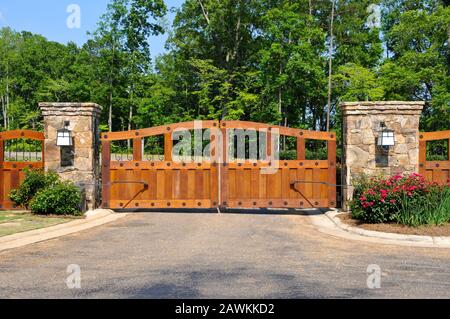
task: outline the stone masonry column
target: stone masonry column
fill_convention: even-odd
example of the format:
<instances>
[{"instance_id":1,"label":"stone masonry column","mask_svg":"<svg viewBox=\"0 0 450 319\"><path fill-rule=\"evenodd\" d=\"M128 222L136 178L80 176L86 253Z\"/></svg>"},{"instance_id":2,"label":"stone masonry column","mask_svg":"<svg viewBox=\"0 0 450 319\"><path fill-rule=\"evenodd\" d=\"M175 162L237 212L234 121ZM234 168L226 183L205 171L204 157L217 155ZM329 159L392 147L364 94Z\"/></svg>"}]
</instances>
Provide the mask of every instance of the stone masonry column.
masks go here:
<instances>
[{"instance_id":1,"label":"stone masonry column","mask_svg":"<svg viewBox=\"0 0 450 319\"><path fill-rule=\"evenodd\" d=\"M387 102L359 102L341 103L343 122L343 183L350 186L354 178L359 175L364 174L368 176L390 175L407 172L418 172L419 166L419 122L424 102L385 101ZM384 149L377 146L378 135L383 125L388 129L393 130L395 135L395 145ZM352 197L353 187L344 188L344 209L348 208L347 203Z\"/></svg>"},{"instance_id":2,"label":"stone masonry column","mask_svg":"<svg viewBox=\"0 0 450 319\"><path fill-rule=\"evenodd\" d=\"M84 210L98 208L99 196L99 126L99 118L102 107L93 103L39 103L44 119L44 126L45 142L44 146L45 158L45 169L55 171L64 179L73 181L83 192L85 196L85 205ZM68 124L68 129L72 132L73 142L73 146L67 146L61 147L57 146L57 130L65 128L65 124Z\"/></svg>"}]
</instances>

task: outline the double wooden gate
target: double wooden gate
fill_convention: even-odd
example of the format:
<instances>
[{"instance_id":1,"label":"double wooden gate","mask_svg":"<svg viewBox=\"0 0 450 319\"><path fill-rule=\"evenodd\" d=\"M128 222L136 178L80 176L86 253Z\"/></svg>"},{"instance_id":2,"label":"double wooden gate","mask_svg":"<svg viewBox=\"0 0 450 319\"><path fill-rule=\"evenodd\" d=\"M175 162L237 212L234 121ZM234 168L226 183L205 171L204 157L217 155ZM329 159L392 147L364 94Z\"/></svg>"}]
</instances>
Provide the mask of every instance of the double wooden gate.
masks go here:
<instances>
[{"instance_id":1,"label":"double wooden gate","mask_svg":"<svg viewBox=\"0 0 450 319\"><path fill-rule=\"evenodd\" d=\"M42 169L44 166L44 133L26 130L15 130L13 131L0 132L0 209L14 209L16 208L9 198L10 191L19 187L24 178L24 169Z\"/></svg>"},{"instance_id":2,"label":"double wooden gate","mask_svg":"<svg viewBox=\"0 0 450 319\"><path fill-rule=\"evenodd\" d=\"M309 131L251 122L233 121L197 121L123 132L102 133L102 207L115 209L148 208L287 208L336 207L336 138L335 133ZM325 140L326 159L306 159L306 140ZM279 140L286 137L296 141L296 159L279 160ZM201 154L180 152L180 144L191 146L193 141L198 141L196 134L200 137ZM155 155L155 148L148 148L148 139L156 139L161 136L163 154Z\"/></svg>"}]
</instances>

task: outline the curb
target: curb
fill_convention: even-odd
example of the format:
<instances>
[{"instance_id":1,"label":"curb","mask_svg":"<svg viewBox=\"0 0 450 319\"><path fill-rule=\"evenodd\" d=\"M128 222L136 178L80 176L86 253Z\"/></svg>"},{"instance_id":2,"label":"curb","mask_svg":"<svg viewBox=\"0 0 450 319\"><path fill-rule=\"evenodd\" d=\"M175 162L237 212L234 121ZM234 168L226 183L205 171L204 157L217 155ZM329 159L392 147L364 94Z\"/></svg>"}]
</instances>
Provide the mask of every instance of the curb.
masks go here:
<instances>
[{"instance_id":1,"label":"curb","mask_svg":"<svg viewBox=\"0 0 450 319\"><path fill-rule=\"evenodd\" d=\"M446 248L450 248L450 237L439 237L429 236L413 235L390 233L367 230L345 224L337 217L341 213L337 211L328 211L325 215L337 228L350 234L368 238L380 240L380 243L385 243L412 246L429 247Z\"/></svg>"},{"instance_id":2,"label":"curb","mask_svg":"<svg viewBox=\"0 0 450 319\"><path fill-rule=\"evenodd\" d=\"M99 226L118 220L128 215L129 214L117 214L111 210L99 209L97 210L86 213L84 219L77 220L48 227L15 234L7 236L0 237L0 252L11 249L17 248L36 243L64 236Z\"/></svg>"}]
</instances>

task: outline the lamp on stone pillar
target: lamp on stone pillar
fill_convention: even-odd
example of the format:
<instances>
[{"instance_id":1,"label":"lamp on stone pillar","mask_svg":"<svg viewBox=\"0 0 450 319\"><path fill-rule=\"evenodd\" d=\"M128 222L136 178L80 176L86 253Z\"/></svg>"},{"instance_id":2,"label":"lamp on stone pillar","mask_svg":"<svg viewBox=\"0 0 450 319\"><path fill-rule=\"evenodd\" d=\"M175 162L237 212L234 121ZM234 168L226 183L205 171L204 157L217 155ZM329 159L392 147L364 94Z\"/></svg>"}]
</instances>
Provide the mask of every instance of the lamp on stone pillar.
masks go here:
<instances>
[{"instance_id":1,"label":"lamp on stone pillar","mask_svg":"<svg viewBox=\"0 0 450 319\"><path fill-rule=\"evenodd\" d=\"M45 160L44 165L45 169L55 171L62 179L71 181L80 187L85 196L84 210L98 208L100 191L98 182L100 178L98 142L98 122L101 112L102 107L94 103L79 103L73 102L59 103L43 102L38 104L42 111L44 122L44 129L45 139L44 146Z\"/></svg>"},{"instance_id":2,"label":"lamp on stone pillar","mask_svg":"<svg viewBox=\"0 0 450 319\"><path fill-rule=\"evenodd\" d=\"M390 129L387 128L384 122L381 122L380 126L381 128L378 135L378 141L377 145L385 151L388 151L390 146L395 146L395 138L394 131Z\"/></svg>"},{"instance_id":3,"label":"lamp on stone pillar","mask_svg":"<svg viewBox=\"0 0 450 319\"><path fill-rule=\"evenodd\" d=\"M57 146L61 147L68 146L73 146L73 140L72 133L69 129L70 122L66 121L64 123L64 128L62 129L58 129L57 132L57 140L56 142Z\"/></svg>"}]
</instances>

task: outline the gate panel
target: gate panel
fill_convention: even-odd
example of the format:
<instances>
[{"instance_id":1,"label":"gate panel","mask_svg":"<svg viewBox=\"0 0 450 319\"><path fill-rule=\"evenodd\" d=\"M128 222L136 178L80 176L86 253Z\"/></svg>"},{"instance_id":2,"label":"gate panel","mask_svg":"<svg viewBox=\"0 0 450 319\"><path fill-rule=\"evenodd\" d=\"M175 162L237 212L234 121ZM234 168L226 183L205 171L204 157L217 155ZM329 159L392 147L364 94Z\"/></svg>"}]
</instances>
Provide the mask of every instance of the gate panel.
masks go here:
<instances>
[{"instance_id":1,"label":"gate panel","mask_svg":"<svg viewBox=\"0 0 450 319\"><path fill-rule=\"evenodd\" d=\"M336 207L336 138L334 133L308 131L258 123L235 121L204 121L181 123L134 131L111 133L104 133L102 137L102 160L103 208L210 208L220 206L234 208L285 208ZM174 160L172 134L177 130L197 130L200 129L211 129L210 140L211 147L208 159L204 156L195 162ZM230 148L233 144L229 138L234 129L243 130L257 130L257 138L265 141L263 146L258 145L258 158L234 160L234 151L230 155ZM297 142L297 160L277 160L276 155L276 140L282 135L294 137ZM153 158L145 160L142 138L164 134L164 154L159 162ZM305 139L325 140L328 144L328 159L320 160L306 160ZM132 156L124 160L111 155L114 151L111 142L133 140Z\"/></svg>"},{"instance_id":2,"label":"gate panel","mask_svg":"<svg viewBox=\"0 0 450 319\"><path fill-rule=\"evenodd\" d=\"M26 130L15 130L13 131L0 132L0 210L7 210L18 209L9 198L11 190L18 188L25 177L24 169L42 169L44 166L44 149L43 145L44 141L44 133Z\"/></svg>"},{"instance_id":3,"label":"gate panel","mask_svg":"<svg viewBox=\"0 0 450 319\"><path fill-rule=\"evenodd\" d=\"M195 162L175 160L172 157L173 144L172 135L175 131L182 131L203 129L216 130L220 125L215 121L181 123L140 130L115 133L105 133L102 137L102 158L103 168L102 172L103 196L103 207L116 209L135 208L211 208L217 206L217 192L218 166L212 156L199 158ZM156 161L153 155L147 160L143 158L142 143L142 138L164 134L164 153L162 161ZM127 140L133 138L133 158L129 160L111 158L111 142Z\"/></svg>"},{"instance_id":4,"label":"gate panel","mask_svg":"<svg viewBox=\"0 0 450 319\"><path fill-rule=\"evenodd\" d=\"M224 137L224 162L221 171L222 184L221 195L221 203L223 207L238 208L303 208L336 207L336 137L334 133L308 131L258 123L237 121L223 121L221 126ZM235 160L230 153L230 133L234 130L260 131L258 139L265 138L260 136L266 134L265 148L263 158L253 159L248 158ZM295 137L297 141L297 160L279 160L274 157L276 140L282 135ZM328 160L306 160L305 139L320 140L327 141L328 149Z\"/></svg>"},{"instance_id":5,"label":"gate panel","mask_svg":"<svg viewBox=\"0 0 450 319\"><path fill-rule=\"evenodd\" d=\"M421 132L419 136L419 173L425 176L426 180L437 183L443 185L447 184L450 178L450 130L446 131L428 132ZM427 142L435 141L439 141L444 140L447 145L447 158L441 160L427 161Z\"/></svg>"}]
</instances>

